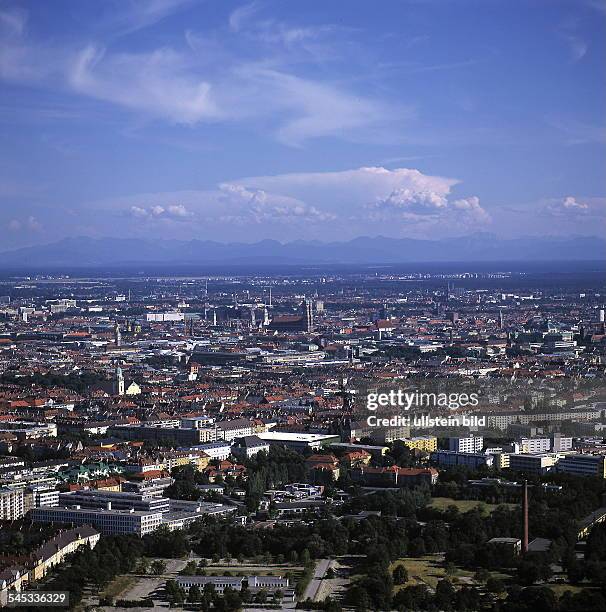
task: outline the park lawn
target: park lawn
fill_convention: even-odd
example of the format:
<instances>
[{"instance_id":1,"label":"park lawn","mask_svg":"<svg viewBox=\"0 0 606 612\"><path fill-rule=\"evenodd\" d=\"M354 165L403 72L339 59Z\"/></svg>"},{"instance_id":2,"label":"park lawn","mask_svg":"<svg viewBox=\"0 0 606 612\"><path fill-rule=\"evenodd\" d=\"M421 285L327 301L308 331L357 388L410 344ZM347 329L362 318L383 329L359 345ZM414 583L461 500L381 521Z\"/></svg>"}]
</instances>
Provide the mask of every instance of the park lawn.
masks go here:
<instances>
[{"instance_id":1,"label":"park lawn","mask_svg":"<svg viewBox=\"0 0 606 612\"><path fill-rule=\"evenodd\" d=\"M116 598L131 586L136 581L135 577L127 575L122 575L116 577L113 581L108 584L103 590L100 595L102 597L107 597Z\"/></svg>"},{"instance_id":2,"label":"park lawn","mask_svg":"<svg viewBox=\"0 0 606 612\"><path fill-rule=\"evenodd\" d=\"M409 579L407 585L397 585L395 588L396 591L405 586L409 586L415 584L426 584L433 588L437 585L438 581L447 576L443 564L443 557L440 555L427 555L419 558L402 558L391 564L390 568L393 572L394 567L399 564L403 564L408 573ZM456 582L456 578L471 578L474 573L457 567L454 573L448 576L448 577Z\"/></svg>"},{"instance_id":3,"label":"park lawn","mask_svg":"<svg viewBox=\"0 0 606 612\"><path fill-rule=\"evenodd\" d=\"M566 591L570 591L573 593L577 593L583 590L583 587L581 587L569 584L553 584L549 583L545 585L549 588L560 598Z\"/></svg>"},{"instance_id":4,"label":"park lawn","mask_svg":"<svg viewBox=\"0 0 606 612\"><path fill-rule=\"evenodd\" d=\"M457 500L452 498L442 497L432 497L429 506L438 510L442 511L446 510L449 506L456 506L460 512L466 512L471 510L480 505L486 509L486 511L490 513L494 511L499 505L495 504L489 504L476 500ZM515 507L515 504L501 504L511 508Z\"/></svg>"}]
</instances>

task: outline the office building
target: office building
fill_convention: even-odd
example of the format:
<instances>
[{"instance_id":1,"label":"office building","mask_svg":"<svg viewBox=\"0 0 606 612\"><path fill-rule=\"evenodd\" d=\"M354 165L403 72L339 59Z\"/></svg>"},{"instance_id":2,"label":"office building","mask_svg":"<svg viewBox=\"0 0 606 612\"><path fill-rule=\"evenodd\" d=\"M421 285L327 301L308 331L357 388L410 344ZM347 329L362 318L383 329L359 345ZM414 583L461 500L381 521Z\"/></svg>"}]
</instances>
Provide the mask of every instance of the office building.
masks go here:
<instances>
[{"instance_id":1,"label":"office building","mask_svg":"<svg viewBox=\"0 0 606 612\"><path fill-rule=\"evenodd\" d=\"M511 470L530 473L543 474L552 470L558 459L558 455L546 453L540 454L535 454L521 453L519 454L510 454L509 459L510 463L509 467Z\"/></svg>"},{"instance_id":2,"label":"office building","mask_svg":"<svg viewBox=\"0 0 606 612\"><path fill-rule=\"evenodd\" d=\"M602 478L606 478L606 459L604 455L578 454L571 454L560 459L557 464L556 471L563 473L571 474L581 476L592 476Z\"/></svg>"},{"instance_id":3,"label":"office building","mask_svg":"<svg viewBox=\"0 0 606 612\"><path fill-rule=\"evenodd\" d=\"M105 509L88 509L76 507L59 507L51 508L47 507L32 509L31 514L32 522L58 523L80 525L92 525L104 535L120 534L135 534L142 536L155 530L163 523L163 516L161 512Z\"/></svg>"},{"instance_id":4,"label":"office building","mask_svg":"<svg viewBox=\"0 0 606 612\"><path fill-rule=\"evenodd\" d=\"M493 467L494 457L488 454L465 452L459 452L452 450L439 450L430 454L430 460L441 466L466 466L475 469L481 466Z\"/></svg>"}]
</instances>

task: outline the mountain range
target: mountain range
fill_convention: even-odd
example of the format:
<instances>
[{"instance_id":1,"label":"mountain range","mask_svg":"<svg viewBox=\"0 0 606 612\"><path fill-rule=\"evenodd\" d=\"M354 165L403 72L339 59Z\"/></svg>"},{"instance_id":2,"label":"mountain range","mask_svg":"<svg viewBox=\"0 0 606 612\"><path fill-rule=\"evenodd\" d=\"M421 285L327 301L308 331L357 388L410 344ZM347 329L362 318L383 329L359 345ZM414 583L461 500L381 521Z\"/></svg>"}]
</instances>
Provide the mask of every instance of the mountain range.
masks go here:
<instances>
[{"instance_id":1,"label":"mountain range","mask_svg":"<svg viewBox=\"0 0 606 612\"><path fill-rule=\"evenodd\" d=\"M123 266L138 264L153 265L202 265L207 264L240 265L371 264L388 264L426 262L539 261L573 261L606 260L606 240L596 237L534 237L503 239L490 234L481 233L464 237L433 240L402 238L362 237L340 242L296 241L283 244L273 240L265 240L253 243L223 243L205 240L172 240L76 237L63 239L46 245L26 247L0 253L0 268L6 269Z\"/></svg>"}]
</instances>

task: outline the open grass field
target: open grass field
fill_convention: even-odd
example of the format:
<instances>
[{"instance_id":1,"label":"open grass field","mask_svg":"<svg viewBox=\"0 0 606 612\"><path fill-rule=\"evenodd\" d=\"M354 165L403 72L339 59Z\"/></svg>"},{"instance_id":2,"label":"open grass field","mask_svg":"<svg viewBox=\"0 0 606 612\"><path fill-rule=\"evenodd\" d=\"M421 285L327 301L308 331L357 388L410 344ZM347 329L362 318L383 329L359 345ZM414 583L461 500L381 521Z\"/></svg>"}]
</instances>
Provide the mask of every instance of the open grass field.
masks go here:
<instances>
[{"instance_id":1,"label":"open grass field","mask_svg":"<svg viewBox=\"0 0 606 612\"><path fill-rule=\"evenodd\" d=\"M408 573L409 579L407 585L396 587L396 589L415 584L425 584L434 589L438 582L446 576L446 572L443 566L443 557L440 555L427 555L419 558L403 558L396 561L390 566L391 571L397 564L403 564ZM460 582L464 583L472 581L473 572L465 570L456 567L454 572L447 576L454 582Z\"/></svg>"},{"instance_id":2,"label":"open grass field","mask_svg":"<svg viewBox=\"0 0 606 612\"><path fill-rule=\"evenodd\" d=\"M136 577L128 575L121 575L117 577L102 590L101 597L108 597L117 598L125 591L134 584L137 579Z\"/></svg>"},{"instance_id":3,"label":"open grass field","mask_svg":"<svg viewBox=\"0 0 606 612\"><path fill-rule=\"evenodd\" d=\"M456 506L460 512L466 512L480 506L486 510L484 511L491 513L499 506L494 504L489 504L476 500L456 500L452 498L442 497L433 497L429 506L438 510L445 510L450 506ZM502 504L511 508L515 507L515 504Z\"/></svg>"},{"instance_id":4,"label":"open grass field","mask_svg":"<svg viewBox=\"0 0 606 612\"><path fill-rule=\"evenodd\" d=\"M583 590L583 588L569 584L547 584L546 586L550 588L560 598L567 590L573 593L577 593Z\"/></svg>"}]
</instances>

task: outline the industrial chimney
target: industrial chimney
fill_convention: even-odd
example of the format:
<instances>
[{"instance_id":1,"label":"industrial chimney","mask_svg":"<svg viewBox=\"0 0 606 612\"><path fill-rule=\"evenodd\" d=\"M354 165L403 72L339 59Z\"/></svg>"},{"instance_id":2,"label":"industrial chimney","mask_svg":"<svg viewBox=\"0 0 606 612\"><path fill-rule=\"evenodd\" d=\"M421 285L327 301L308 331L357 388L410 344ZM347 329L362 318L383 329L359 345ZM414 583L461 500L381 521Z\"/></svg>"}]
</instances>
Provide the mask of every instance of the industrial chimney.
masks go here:
<instances>
[{"instance_id":1,"label":"industrial chimney","mask_svg":"<svg viewBox=\"0 0 606 612\"><path fill-rule=\"evenodd\" d=\"M523 512L523 529L522 550L522 554L526 554L528 551L529 529L528 514L528 485L525 479L523 487L522 514Z\"/></svg>"}]
</instances>

